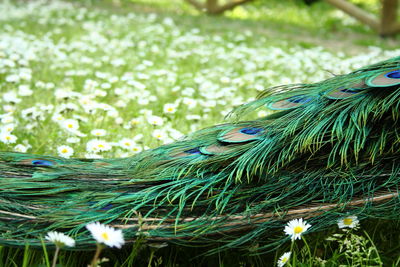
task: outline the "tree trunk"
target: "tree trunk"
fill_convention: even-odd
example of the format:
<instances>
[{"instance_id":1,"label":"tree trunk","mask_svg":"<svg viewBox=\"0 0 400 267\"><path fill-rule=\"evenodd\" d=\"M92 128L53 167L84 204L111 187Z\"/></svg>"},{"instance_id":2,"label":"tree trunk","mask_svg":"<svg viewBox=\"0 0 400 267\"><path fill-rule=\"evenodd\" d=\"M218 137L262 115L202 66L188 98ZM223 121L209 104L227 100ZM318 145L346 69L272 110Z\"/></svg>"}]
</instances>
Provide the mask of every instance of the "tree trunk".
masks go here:
<instances>
[{"instance_id":1,"label":"tree trunk","mask_svg":"<svg viewBox=\"0 0 400 267\"><path fill-rule=\"evenodd\" d=\"M218 0L207 0L206 3L206 9L208 13L214 14L214 13L218 8Z\"/></svg>"},{"instance_id":2,"label":"tree trunk","mask_svg":"<svg viewBox=\"0 0 400 267\"><path fill-rule=\"evenodd\" d=\"M381 18L380 27L380 33L383 37L384 36L390 35L400 31L400 23L397 22L398 0L382 0Z\"/></svg>"}]
</instances>

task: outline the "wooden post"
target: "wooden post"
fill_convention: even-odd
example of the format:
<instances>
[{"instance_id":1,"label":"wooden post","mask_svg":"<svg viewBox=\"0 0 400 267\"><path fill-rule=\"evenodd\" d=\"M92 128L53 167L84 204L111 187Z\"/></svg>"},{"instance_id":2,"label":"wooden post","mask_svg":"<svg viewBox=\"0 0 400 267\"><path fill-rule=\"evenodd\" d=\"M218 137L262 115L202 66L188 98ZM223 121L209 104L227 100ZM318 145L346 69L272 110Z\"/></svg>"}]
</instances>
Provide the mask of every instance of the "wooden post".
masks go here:
<instances>
[{"instance_id":1,"label":"wooden post","mask_svg":"<svg viewBox=\"0 0 400 267\"><path fill-rule=\"evenodd\" d=\"M400 31L400 23L397 22L398 1L399 0L382 0L381 17L379 33L383 36L385 36L393 34Z\"/></svg>"},{"instance_id":2,"label":"wooden post","mask_svg":"<svg viewBox=\"0 0 400 267\"><path fill-rule=\"evenodd\" d=\"M382 36L386 36L393 35L400 32L400 23L397 22L398 0L381 0L381 10L380 19L375 18L375 17L362 9L351 3L345 0L324 0L327 2L341 10L365 24L377 32Z\"/></svg>"},{"instance_id":3,"label":"wooden post","mask_svg":"<svg viewBox=\"0 0 400 267\"><path fill-rule=\"evenodd\" d=\"M211 14L215 14L215 13L218 8L218 3L217 5L218 0L207 0L205 5L206 7L207 12Z\"/></svg>"}]
</instances>

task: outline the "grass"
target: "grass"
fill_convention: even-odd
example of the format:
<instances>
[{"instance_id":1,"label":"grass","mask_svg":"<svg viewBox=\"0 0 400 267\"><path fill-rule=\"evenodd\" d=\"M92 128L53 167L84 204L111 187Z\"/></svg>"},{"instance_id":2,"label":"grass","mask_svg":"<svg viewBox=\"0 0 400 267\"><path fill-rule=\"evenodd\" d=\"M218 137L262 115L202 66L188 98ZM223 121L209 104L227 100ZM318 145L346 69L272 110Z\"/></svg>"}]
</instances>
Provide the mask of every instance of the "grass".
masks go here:
<instances>
[{"instance_id":1,"label":"grass","mask_svg":"<svg viewBox=\"0 0 400 267\"><path fill-rule=\"evenodd\" d=\"M1 132L6 131L17 139L13 143L1 138L0 149L7 151L21 151L38 154L63 155L62 146L67 146L73 157L124 157L172 141L189 132L219 123L232 108L253 98L264 89L277 84L318 81L329 77L334 73L344 73L370 63L398 55L399 38L379 39L373 32L324 3L306 7L299 1L259 1L236 9L221 17L205 16L181 1L143 1L123 2L121 7L112 6L110 2L89 1L51 2L36 1L22 2L2 1L0 5L0 42L0 70ZM297 242L290 262L292 266L397 266L400 260L398 222L373 221L363 222L360 229L339 237L333 234L344 233L336 228L305 236L309 250L302 241ZM142 239L132 246L126 246L121 250L106 250L103 256L110 260L101 266L189 266L209 265L232 266L272 266L290 247L290 243L272 252L254 255L259 244L254 244L245 251L227 251L205 257L206 248L189 248L173 245L161 248L165 244L149 245ZM0 247L0 266L49 266L53 251L27 247L23 248ZM59 260L61 266L81 266L90 262L93 251L62 251ZM111 148L103 150L87 145L93 140L100 140ZM366 8L376 13L376 2L368 1ZM107 131L103 137L92 133L95 128ZM72 121L77 124L71 130L65 125ZM253 116L263 116L267 110L261 110ZM168 112L168 104L174 108Z\"/></svg>"}]
</instances>

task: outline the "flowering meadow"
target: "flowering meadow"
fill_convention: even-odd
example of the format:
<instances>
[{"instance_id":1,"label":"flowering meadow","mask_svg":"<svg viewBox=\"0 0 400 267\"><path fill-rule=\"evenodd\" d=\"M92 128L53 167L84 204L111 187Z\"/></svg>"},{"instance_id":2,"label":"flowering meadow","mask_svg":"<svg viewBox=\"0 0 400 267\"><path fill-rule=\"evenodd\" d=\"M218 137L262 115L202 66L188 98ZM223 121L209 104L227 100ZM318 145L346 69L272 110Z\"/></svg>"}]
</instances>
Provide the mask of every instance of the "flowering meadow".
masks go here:
<instances>
[{"instance_id":1,"label":"flowering meadow","mask_svg":"<svg viewBox=\"0 0 400 267\"><path fill-rule=\"evenodd\" d=\"M267 28L268 22L242 18L249 12L241 7L223 18L202 16L184 5L185 12L175 12L168 1L152 1L148 7L143 0L138 5L112 6L110 2L58 1L0 1L0 150L44 154L63 157L95 158L128 157L147 149L170 143L193 131L222 122L234 107L254 99L258 93L274 85L313 82L351 71L357 68L399 55L400 51L391 41L372 41L365 46L365 38L378 38L361 27L353 29L357 23L336 10L325 12L325 27L332 21L342 21L336 28L355 35L353 44L349 48L333 44L336 38L329 33L332 43L328 46L314 38L301 39L294 26L281 28L287 32L272 36L256 24L260 23ZM368 266L367 257L373 258L372 265L379 266L385 259L379 259L379 245L373 243L367 232L360 231L334 229L327 241L327 233L312 236L318 245L326 249L333 242L331 261L324 259L324 252L310 246L299 246L297 255L289 252L291 245L268 256L271 264L299 266L336 266L334 262L346 262L350 267L354 251L353 266ZM127 266L135 260L139 251L146 250L147 254L139 260L149 266L175 265L183 251L163 257L156 254L159 248L140 248L136 245L124 252L127 256L115 266L124 262ZM42 252L25 249L22 253L17 250L1 248L0 257L6 266L19 266L20 255L24 255L22 266L32 266L33 262L41 262ZM61 251L60 258L62 266L78 266L76 253ZM260 258L238 262L242 266L263 265L267 261ZM303 18L299 29L315 15L304 8L298 15ZM260 109L254 116L265 116L268 111ZM83 252L90 261L93 252ZM268 17L273 17L274 9L269 9ZM297 23L296 19L288 18L291 25ZM49 249L45 254L47 258L52 253ZM313 25L314 32L320 31ZM339 227L347 224L341 221ZM349 217L353 222L358 218ZM277 4L279 10L283 7Z\"/></svg>"}]
</instances>

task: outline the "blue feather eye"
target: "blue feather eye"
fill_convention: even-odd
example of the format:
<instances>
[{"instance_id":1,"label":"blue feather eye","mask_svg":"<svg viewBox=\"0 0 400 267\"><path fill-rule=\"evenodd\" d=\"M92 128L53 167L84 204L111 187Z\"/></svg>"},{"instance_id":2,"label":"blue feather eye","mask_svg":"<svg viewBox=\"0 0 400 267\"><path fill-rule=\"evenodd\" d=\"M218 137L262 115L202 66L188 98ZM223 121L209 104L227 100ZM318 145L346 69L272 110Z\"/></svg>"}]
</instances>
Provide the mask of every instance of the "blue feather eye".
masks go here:
<instances>
[{"instance_id":1,"label":"blue feather eye","mask_svg":"<svg viewBox=\"0 0 400 267\"><path fill-rule=\"evenodd\" d=\"M54 165L54 162L47 160L37 159L39 160L33 160L30 162L34 165L41 166L50 166Z\"/></svg>"},{"instance_id":2,"label":"blue feather eye","mask_svg":"<svg viewBox=\"0 0 400 267\"><path fill-rule=\"evenodd\" d=\"M281 100L268 104L267 107L273 110L287 110L299 107L303 105L308 104L312 102L316 99L316 97L311 95L296 95L298 96L294 96Z\"/></svg>"},{"instance_id":3,"label":"blue feather eye","mask_svg":"<svg viewBox=\"0 0 400 267\"><path fill-rule=\"evenodd\" d=\"M355 96L364 92L364 90L368 89L370 87L368 87L363 79L359 79L361 80L355 81L353 82L348 85L335 88L324 93L324 96L331 99L343 99Z\"/></svg>"},{"instance_id":4,"label":"blue feather eye","mask_svg":"<svg viewBox=\"0 0 400 267\"><path fill-rule=\"evenodd\" d=\"M183 151L184 153L191 154L201 154L200 150L198 149L200 148L194 148L192 149L191 149Z\"/></svg>"},{"instance_id":5,"label":"blue feather eye","mask_svg":"<svg viewBox=\"0 0 400 267\"><path fill-rule=\"evenodd\" d=\"M228 130L223 131L218 135L217 140L218 140L225 143L239 143L246 142L259 139L261 134L264 132L264 129L259 127L246 126L238 127ZM204 150L200 149L201 153Z\"/></svg>"},{"instance_id":6,"label":"blue feather eye","mask_svg":"<svg viewBox=\"0 0 400 267\"><path fill-rule=\"evenodd\" d=\"M178 149L176 149L170 152L169 155L170 157L175 158L192 157L197 156L202 154L199 148L193 148L184 150Z\"/></svg>"},{"instance_id":7,"label":"blue feather eye","mask_svg":"<svg viewBox=\"0 0 400 267\"><path fill-rule=\"evenodd\" d=\"M386 74L385 73L385 77L393 79L400 79L400 70L397 70L390 72Z\"/></svg>"},{"instance_id":8,"label":"blue feather eye","mask_svg":"<svg viewBox=\"0 0 400 267\"><path fill-rule=\"evenodd\" d=\"M245 127L247 128L243 128L238 132L243 133L249 135L255 135L261 132L262 130L263 132L263 128L249 127Z\"/></svg>"},{"instance_id":9,"label":"blue feather eye","mask_svg":"<svg viewBox=\"0 0 400 267\"><path fill-rule=\"evenodd\" d=\"M372 87L388 87L398 85L400 85L400 69L392 69L379 74L375 75L371 77L366 80L367 85L371 86Z\"/></svg>"},{"instance_id":10,"label":"blue feather eye","mask_svg":"<svg viewBox=\"0 0 400 267\"><path fill-rule=\"evenodd\" d=\"M352 97L359 94L364 93L364 88L354 88L342 87L338 87L340 88L336 88L325 93L325 97L332 99L343 99L347 98Z\"/></svg>"},{"instance_id":11,"label":"blue feather eye","mask_svg":"<svg viewBox=\"0 0 400 267\"><path fill-rule=\"evenodd\" d=\"M305 96L303 96L299 95L301 96L296 96L288 98L287 101L291 102L292 103L300 104L304 104L309 102L312 101L313 98Z\"/></svg>"}]
</instances>

